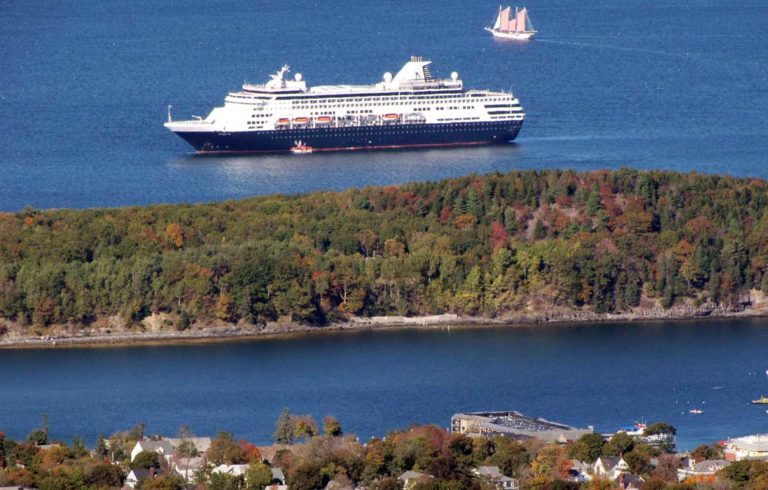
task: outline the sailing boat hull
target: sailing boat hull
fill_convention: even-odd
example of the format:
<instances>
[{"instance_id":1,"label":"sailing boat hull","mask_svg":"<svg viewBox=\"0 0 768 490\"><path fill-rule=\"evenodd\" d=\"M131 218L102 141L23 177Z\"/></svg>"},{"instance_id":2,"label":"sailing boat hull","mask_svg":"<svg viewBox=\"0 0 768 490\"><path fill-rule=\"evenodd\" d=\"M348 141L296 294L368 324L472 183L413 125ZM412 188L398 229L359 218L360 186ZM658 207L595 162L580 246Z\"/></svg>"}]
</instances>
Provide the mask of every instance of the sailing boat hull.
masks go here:
<instances>
[{"instance_id":1,"label":"sailing boat hull","mask_svg":"<svg viewBox=\"0 0 768 490\"><path fill-rule=\"evenodd\" d=\"M534 38L536 31L522 31L518 32L512 31L501 31L496 29L488 28L484 29L491 32L494 38L512 40L529 40Z\"/></svg>"}]
</instances>

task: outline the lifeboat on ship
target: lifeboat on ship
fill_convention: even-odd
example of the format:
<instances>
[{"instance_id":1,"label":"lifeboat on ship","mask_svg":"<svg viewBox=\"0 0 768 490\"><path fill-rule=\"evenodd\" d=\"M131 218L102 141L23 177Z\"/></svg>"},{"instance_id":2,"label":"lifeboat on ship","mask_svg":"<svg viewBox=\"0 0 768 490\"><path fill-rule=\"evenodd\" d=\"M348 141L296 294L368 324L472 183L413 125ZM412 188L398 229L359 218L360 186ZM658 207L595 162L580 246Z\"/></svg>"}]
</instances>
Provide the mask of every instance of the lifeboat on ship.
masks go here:
<instances>
[{"instance_id":1,"label":"lifeboat on ship","mask_svg":"<svg viewBox=\"0 0 768 490\"><path fill-rule=\"evenodd\" d=\"M395 123L399 121L400 120L400 116L399 114L389 113L391 114L386 114L382 116L382 120L387 123Z\"/></svg>"},{"instance_id":2,"label":"lifeboat on ship","mask_svg":"<svg viewBox=\"0 0 768 490\"><path fill-rule=\"evenodd\" d=\"M405 116L405 120L408 122L412 122L416 123L420 122L424 122L426 119L425 115L420 113L410 113Z\"/></svg>"},{"instance_id":3,"label":"lifeboat on ship","mask_svg":"<svg viewBox=\"0 0 768 490\"><path fill-rule=\"evenodd\" d=\"M316 124L321 125L326 125L331 123L332 121L332 117L328 116L320 116L315 119Z\"/></svg>"},{"instance_id":4,"label":"lifeboat on ship","mask_svg":"<svg viewBox=\"0 0 768 490\"><path fill-rule=\"evenodd\" d=\"M286 126L291 123L289 118L279 118L277 122L274 124L277 126Z\"/></svg>"},{"instance_id":5,"label":"lifeboat on ship","mask_svg":"<svg viewBox=\"0 0 768 490\"><path fill-rule=\"evenodd\" d=\"M293 124L296 125L305 125L309 123L309 118L305 117L297 117L293 119Z\"/></svg>"}]
</instances>

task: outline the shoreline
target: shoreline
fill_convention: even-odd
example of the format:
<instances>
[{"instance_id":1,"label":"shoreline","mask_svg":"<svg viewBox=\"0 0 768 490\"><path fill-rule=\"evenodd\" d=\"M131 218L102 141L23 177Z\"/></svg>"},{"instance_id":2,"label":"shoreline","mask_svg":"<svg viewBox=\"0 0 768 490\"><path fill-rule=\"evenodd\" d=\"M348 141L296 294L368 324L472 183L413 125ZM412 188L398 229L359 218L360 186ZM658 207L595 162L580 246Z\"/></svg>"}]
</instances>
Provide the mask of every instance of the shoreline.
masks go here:
<instances>
[{"instance_id":1,"label":"shoreline","mask_svg":"<svg viewBox=\"0 0 768 490\"><path fill-rule=\"evenodd\" d=\"M503 318L465 317L452 314L414 317L385 317L353 318L346 322L320 326L315 326L290 322L279 326L272 325L265 328L255 326L210 326L182 331L125 332L48 336L26 335L0 339L0 350L92 348L189 345L246 342L260 340L275 340L314 336L381 331L512 328L583 326L591 324L620 323L625 324L671 322L680 323L700 320L711 321L734 319L751 319L768 318L768 308L747 308L741 311L732 311L722 308L704 308L674 307L667 310L657 309L618 314L602 314L572 311L545 315L537 313L511 315Z\"/></svg>"}]
</instances>

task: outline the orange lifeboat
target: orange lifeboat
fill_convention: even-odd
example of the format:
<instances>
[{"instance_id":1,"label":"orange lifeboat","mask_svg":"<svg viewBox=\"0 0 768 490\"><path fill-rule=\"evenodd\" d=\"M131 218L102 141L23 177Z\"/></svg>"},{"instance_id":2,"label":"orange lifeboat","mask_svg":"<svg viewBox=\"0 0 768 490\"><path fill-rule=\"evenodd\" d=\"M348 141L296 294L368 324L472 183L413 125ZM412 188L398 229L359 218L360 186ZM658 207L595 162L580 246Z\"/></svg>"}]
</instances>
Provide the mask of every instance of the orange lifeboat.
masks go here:
<instances>
[{"instance_id":1,"label":"orange lifeboat","mask_svg":"<svg viewBox=\"0 0 768 490\"><path fill-rule=\"evenodd\" d=\"M386 114L382 116L383 120L392 122L397 121L401 118L399 114L389 113L391 114Z\"/></svg>"},{"instance_id":2,"label":"orange lifeboat","mask_svg":"<svg viewBox=\"0 0 768 490\"><path fill-rule=\"evenodd\" d=\"M316 118L316 123L319 124L329 124L332 122L332 118L329 116L320 116Z\"/></svg>"},{"instance_id":3,"label":"orange lifeboat","mask_svg":"<svg viewBox=\"0 0 768 490\"><path fill-rule=\"evenodd\" d=\"M290 123L290 119L288 118L279 118L277 122L278 125L286 125Z\"/></svg>"},{"instance_id":4,"label":"orange lifeboat","mask_svg":"<svg viewBox=\"0 0 768 490\"><path fill-rule=\"evenodd\" d=\"M297 117L293 119L293 123L296 124L306 124L309 122L309 118L305 117Z\"/></svg>"}]
</instances>

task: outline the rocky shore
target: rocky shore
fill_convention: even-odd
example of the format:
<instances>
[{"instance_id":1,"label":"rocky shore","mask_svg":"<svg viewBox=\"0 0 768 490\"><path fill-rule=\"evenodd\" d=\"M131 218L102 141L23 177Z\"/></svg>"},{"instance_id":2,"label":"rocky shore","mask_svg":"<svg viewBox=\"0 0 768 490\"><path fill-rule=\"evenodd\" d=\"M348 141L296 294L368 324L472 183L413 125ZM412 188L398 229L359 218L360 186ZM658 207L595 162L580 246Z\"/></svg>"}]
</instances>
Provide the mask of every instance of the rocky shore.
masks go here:
<instances>
[{"instance_id":1,"label":"rocky shore","mask_svg":"<svg viewBox=\"0 0 768 490\"><path fill-rule=\"evenodd\" d=\"M598 313L591 311L552 307L512 313L496 318L450 314L412 317L398 316L352 317L345 321L322 326L314 326L295 322L287 318L261 325L219 323L215 324L195 324L184 330L173 329L173 315L161 313L148 317L138 326L127 327L116 317L101 319L86 327L71 325L54 325L42 331L30 332L18 325L6 324L4 333L0 335L0 348L60 348L64 347L146 345L223 342L357 331L412 328L421 329L445 328L517 327L541 325L618 322L676 321L715 318L768 317L768 299L764 293L753 290L749 297L739 304L728 308L714 305L680 305L665 309L650 301L645 301L638 307L627 313Z\"/></svg>"}]
</instances>

